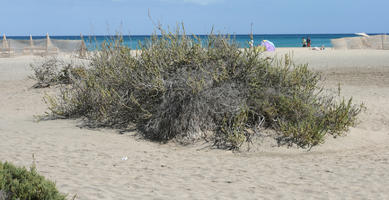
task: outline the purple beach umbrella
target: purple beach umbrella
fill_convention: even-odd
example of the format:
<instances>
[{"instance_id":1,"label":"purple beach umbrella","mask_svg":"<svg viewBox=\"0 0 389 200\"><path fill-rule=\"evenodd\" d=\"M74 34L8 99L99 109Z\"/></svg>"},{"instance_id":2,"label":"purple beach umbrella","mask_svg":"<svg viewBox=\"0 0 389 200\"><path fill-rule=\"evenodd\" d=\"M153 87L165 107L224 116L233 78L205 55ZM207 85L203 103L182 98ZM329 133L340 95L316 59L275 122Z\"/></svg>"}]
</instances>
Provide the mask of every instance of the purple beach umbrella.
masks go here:
<instances>
[{"instance_id":1,"label":"purple beach umbrella","mask_svg":"<svg viewBox=\"0 0 389 200\"><path fill-rule=\"evenodd\" d=\"M261 46L265 46L266 47L266 51L275 51L275 45L271 42L267 40L263 40L261 43Z\"/></svg>"}]
</instances>

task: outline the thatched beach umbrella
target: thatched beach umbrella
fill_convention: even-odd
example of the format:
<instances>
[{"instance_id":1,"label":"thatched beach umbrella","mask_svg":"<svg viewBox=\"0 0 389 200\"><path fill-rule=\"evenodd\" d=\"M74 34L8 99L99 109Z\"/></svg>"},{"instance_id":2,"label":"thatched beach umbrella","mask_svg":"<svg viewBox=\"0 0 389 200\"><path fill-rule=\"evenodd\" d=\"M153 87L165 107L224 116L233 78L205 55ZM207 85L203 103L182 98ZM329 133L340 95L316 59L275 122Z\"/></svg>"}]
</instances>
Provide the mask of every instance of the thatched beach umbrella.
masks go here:
<instances>
[{"instance_id":1,"label":"thatched beach umbrella","mask_svg":"<svg viewBox=\"0 0 389 200\"><path fill-rule=\"evenodd\" d=\"M30 46L32 49L34 45L33 42L32 35L30 33Z\"/></svg>"},{"instance_id":2,"label":"thatched beach umbrella","mask_svg":"<svg viewBox=\"0 0 389 200\"><path fill-rule=\"evenodd\" d=\"M2 48L4 49L8 49L9 48L8 43L6 37L5 33L4 35L3 33L3 39Z\"/></svg>"},{"instance_id":3,"label":"thatched beach umbrella","mask_svg":"<svg viewBox=\"0 0 389 200\"><path fill-rule=\"evenodd\" d=\"M50 38L48 32L46 35L46 52L48 52L49 48Z\"/></svg>"},{"instance_id":4,"label":"thatched beach umbrella","mask_svg":"<svg viewBox=\"0 0 389 200\"><path fill-rule=\"evenodd\" d=\"M85 57L86 55L86 45L84 41L83 35L81 33L80 35L81 42L80 51L80 57Z\"/></svg>"}]
</instances>

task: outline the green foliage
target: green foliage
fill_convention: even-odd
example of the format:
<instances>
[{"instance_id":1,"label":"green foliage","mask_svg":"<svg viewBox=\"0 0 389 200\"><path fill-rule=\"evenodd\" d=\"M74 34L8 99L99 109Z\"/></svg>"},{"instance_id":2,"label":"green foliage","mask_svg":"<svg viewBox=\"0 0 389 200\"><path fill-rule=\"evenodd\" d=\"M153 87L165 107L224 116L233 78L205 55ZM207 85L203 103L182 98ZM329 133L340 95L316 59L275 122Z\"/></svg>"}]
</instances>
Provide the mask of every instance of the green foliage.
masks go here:
<instances>
[{"instance_id":1,"label":"green foliage","mask_svg":"<svg viewBox=\"0 0 389 200\"><path fill-rule=\"evenodd\" d=\"M19 199L28 200L58 200L65 199L65 195L59 193L55 186L55 184L37 173L34 165L29 171L24 168L16 167L10 163L6 162L4 163L0 162L0 198L8 199L13 200Z\"/></svg>"},{"instance_id":2,"label":"green foliage","mask_svg":"<svg viewBox=\"0 0 389 200\"><path fill-rule=\"evenodd\" d=\"M270 65L263 71L256 71L254 76L266 75L251 82L250 101L250 107L257 113L264 114L267 124L271 127L280 132L280 142L295 143L301 146L309 146L316 145L323 142L326 134L337 136L341 135L348 130L348 127L356 125L356 117L364 108L363 104L358 106L352 104L352 99L347 100L343 99L339 102L333 96L323 94L324 88L319 86L320 74L309 70L307 65L294 66L289 56L285 55L285 59L277 62L271 61L275 65Z\"/></svg>"},{"instance_id":3,"label":"green foliage","mask_svg":"<svg viewBox=\"0 0 389 200\"><path fill-rule=\"evenodd\" d=\"M219 133L218 138L215 143L219 145L222 144L225 146L229 146L232 148L238 149L244 142L248 140L247 135L245 131L248 120L248 110L241 110L238 114L229 118L225 117L222 122L222 127L221 125Z\"/></svg>"},{"instance_id":4,"label":"green foliage","mask_svg":"<svg viewBox=\"0 0 389 200\"><path fill-rule=\"evenodd\" d=\"M247 130L258 130L259 125L279 131L279 142L296 143L301 146L311 146L321 143L327 134L337 136L347 131L349 126L355 125L356 117L363 107L352 104L352 100L339 100L325 94L319 85L320 74L312 71L305 65L295 66L287 54L282 60L275 60L263 57L260 48L239 49L235 42L227 36L209 36L207 43L202 43L199 39L186 36L184 31L178 30L174 33L161 31L162 36L155 36L141 47L141 51L134 51L123 45L120 37L102 45L101 50L92 54L90 67L82 72L82 76L68 87L62 88L60 96L45 98L53 115L64 117L87 117L90 126L104 126L122 128L135 124L145 137L157 141L167 141L173 139L185 144L204 138L208 132L214 132L212 139L217 147L236 149L253 136Z\"/></svg>"}]
</instances>

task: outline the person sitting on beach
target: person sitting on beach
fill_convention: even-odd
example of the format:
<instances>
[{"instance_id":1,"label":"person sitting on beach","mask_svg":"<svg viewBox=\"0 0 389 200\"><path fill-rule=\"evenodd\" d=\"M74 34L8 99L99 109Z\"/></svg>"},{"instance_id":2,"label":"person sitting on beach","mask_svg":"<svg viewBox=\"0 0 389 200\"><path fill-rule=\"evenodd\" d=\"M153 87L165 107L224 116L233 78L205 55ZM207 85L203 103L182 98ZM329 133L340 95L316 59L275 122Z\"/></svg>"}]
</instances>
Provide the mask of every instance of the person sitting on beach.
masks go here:
<instances>
[{"instance_id":1,"label":"person sitting on beach","mask_svg":"<svg viewBox=\"0 0 389 200\"><path fill-rule=\"evenodd\" d=\"M317 47L313 47L310 49L315 50L321 50L321 48Z\"/></svg>"},{"instance_id":2,"label":"person sitting on beach","mask_svg":"<svg viewBox=\"0 0 389 200\"><path fill-rule=\"evenodd\" d=\"M311 47L311 41L310 37L307 37L307 47Z\"/></svg>"},{"instance_id":3,"label":"person sitting on beach","mask_svg":"<svg viewBox=\"0 0 389 200\"><path fill-rule=\"evenodd\" d=\"M305 47L307 46L306 39L304 38L302 38L302 46Z\"/></svg>"},{"instance_id":4,"label":"person sitting on beach","mask_svg":"<svg viewBox=\"0 0 389 200\"><path fill-rule=\"evenodd\" d=\"M312 47L312 50L325 50L325 48L323 44L320 48L318 47Z\"/></svg>"}]
</instances>

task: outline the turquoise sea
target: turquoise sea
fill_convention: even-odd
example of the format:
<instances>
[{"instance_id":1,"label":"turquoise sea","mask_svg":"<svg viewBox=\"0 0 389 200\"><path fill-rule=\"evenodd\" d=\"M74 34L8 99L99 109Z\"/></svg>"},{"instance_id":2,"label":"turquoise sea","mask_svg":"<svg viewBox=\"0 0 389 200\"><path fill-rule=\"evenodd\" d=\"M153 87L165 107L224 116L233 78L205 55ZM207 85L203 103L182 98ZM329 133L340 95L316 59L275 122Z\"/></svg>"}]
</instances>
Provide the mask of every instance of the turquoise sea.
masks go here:
<instances>
[{"instance_id":1,"label":"turquoise sea","mask_svg":"<svg viewBox=\"0 0 389 200\"><path fill-rule=\"evenodd\" d=\"M302 45L301 41L303 37L310 37L312 42L312 47L317 46L319 47L323 45L326 47L332 47L330 40L332 39L346 37L358 37L354 34L256 34L252 36L254 40L254 45L259 45L262 40L268 40L274 43L276 47L301 47ZM143 43L149 39L151 35L126 35L122 37L124 38L124 43L133 49L139 48L139 42ZM84 39L88 45L90 49L100 45L103 41L112 39L114 36L104 35L99 35L95 36L84 36ZM248 43L250 40L250 35L231 35L231 37L238 43L240 47L249 47ZM81 40L80 36L50 36L51 39L72 40ZM7 38L12 39L29 40L29 36L7 36ZM208 36L206 35L199 35L198 37L202 40L206 40ZM33 39L44 39L46 36L33 36ZM377 35L375 34L369 34L370 35Z\"/></svg>"}]
</instances>

